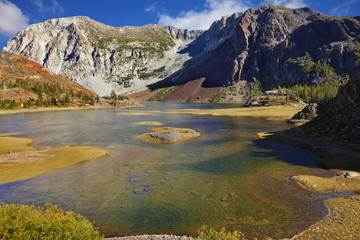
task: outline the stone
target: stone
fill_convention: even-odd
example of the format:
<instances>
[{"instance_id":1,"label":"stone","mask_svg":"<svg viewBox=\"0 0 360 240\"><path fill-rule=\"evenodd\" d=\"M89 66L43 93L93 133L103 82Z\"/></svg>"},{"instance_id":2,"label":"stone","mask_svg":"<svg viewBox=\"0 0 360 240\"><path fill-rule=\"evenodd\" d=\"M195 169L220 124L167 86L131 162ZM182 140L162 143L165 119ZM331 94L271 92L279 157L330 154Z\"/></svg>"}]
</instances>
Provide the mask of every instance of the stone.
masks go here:
<instances>
[{"instance_id":1,"label":"stone","mask_svg":"<svg viewBox=\"0 0 360 240\"><path fill-rule=\"evenodd\" d=\"M153 128L154 132L146 133L138 136L139 139L150 142L156 143L167 144L174 143L190 139L196 137L201 136L199 135L201 134L194 130L185 128L161 127L163 128Z\"/></svg>"},{"instance_id":2,"label":"stone","mask_svg":"<svg viewBox=\"0 0 360 240\"><path fill-rule=\"evenodd\" d=\"M293 119L310 119L316 116L317 114L317 110L318 104L316 103L312 103L306 106L299 112L295 114L292 118Z\"/></svg>"}]
</instances>

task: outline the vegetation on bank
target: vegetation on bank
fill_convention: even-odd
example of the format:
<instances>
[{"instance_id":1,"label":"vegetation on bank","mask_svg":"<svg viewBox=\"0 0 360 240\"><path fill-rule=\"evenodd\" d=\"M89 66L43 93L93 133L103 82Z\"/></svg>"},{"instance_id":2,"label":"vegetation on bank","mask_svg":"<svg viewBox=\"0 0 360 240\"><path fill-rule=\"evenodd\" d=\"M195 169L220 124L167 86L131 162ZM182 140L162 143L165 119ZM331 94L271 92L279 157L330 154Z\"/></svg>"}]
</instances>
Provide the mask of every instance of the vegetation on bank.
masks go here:
<instances>
[{"instance_id":1,"label":"vegetation on bank","mask_svg":"<svg viewBox=\"0 0 360 240\"><path fill-rule=\"evenodd\" d=\"M155 90L154 90L156 93L154 95L147 99L148 102L151 102L162 101L173 92L174 92L176 87L174 86L171 87L163 88Z\"/></svg>"},{"instance_id":2,"label":"vegetation on bank","mask_svg":"<svg viewBox=\"0 0 360 240\"><path fill-rule=\"evenodd\" d=\"M319 103L323 101L328 101L336 96L339 88L347 83L349 79L349 75L341 75L336 73L336 72L328 60L318 61L317 63L313 63L309 54L305 54L305 56L297 59L289 59L288 62L294 64L298 64L301 69L306 73L308 80L301 83L293 84L286 81L279 82L279 84L271 90L266 91L258 80L254 78L252 82L246 82L228 87L227 89L209 98L208 102L234 102L247 101L249 102L261 100L260 105L284 105L293 102ZM238 100L234 100L237 97Z\"/></svg>"},{"instance_id":3,"label":"vegetation on bank","mask_svg":"<svg viewBox=\"0 0 360 240\"><path fill-rule=\"evenodd\" d=\"M39 64L29 60L22 56L2 51L0 54L0 109L13 109L38 107L61 106L83 106L86 104L90 104L94 105L97 98L96 94L84 88L80 85L72 81L61 75L58 75L53 73Z\"/></svg>"},{"instance_id":4,"label":"vegetation on bank","mask_svg":"<svg viewBox=\"0 0 360 240\"><path fill-rule=\"evenodd\" d=\"M65 211L52 204L47 204L40 207L16 204L6 204L2 203L0 206L0 238L5 239L87 239L103 239L98 228L97 228L87 219L79 214L69 211Z\"/></svg>"},{"instance_id":5,"label":"vegetation on bank","mask_svg":"<svg viewBox=\"0 0 360 240\"><path fill-rule=\"evenodd\" d=\"M95 102L100 98L90 95L84 91L79 91L75 93L73 90L67 90L58 83L46 83L26 81L22 79L17 79L13 82L8 82L2 81L0 86L8 91L12 89L18 88L23 89L27 92L36 94L37 96L33 98L27 100L21 99L18 101L8 99L0 100L0 109L16 109L23 108L42 107L57 106L64 107L72 105L83 106L86 104L95 105ZM0 99L2 94L6 90L2 90L0 93Z\"/></svg>"}]
</instances>

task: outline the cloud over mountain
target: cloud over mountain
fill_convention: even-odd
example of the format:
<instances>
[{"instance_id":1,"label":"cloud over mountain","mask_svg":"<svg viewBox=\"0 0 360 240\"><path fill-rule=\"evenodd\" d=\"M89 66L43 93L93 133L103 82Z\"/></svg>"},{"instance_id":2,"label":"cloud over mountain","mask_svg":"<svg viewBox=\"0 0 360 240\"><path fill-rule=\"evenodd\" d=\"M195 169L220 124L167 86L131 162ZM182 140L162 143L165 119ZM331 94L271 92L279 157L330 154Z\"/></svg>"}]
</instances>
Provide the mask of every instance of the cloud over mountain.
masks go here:
<instances>
[{"instance_id":1,"label":"cloud over mountain","mask_svg":"<svg viewBox=\"0 0 360 240\"><path fill-rule=\"evenodd\" d=\"M9 1L5 0L0 0L0 34L2 35L11 36L15 34L24 28L29 25L29 18L23 14L23 12L14 4Z\"/></svg>"},{"instance_id":2,"label":"cloud over mountain","mask_svg":"<svg viewBox=\"0 0 360 240\"><path fill-rule=\"evenodd\" d=\"M207 0L203 11L199 12L193 11L184 12L175 17L170 16L166 14L159 14L159 19L158 24L163 25L172 26L177 28L195 30L193 29L202 30L207 30L214 21L219 19L223 16L229 15L235 12L240 12L245 10L249 7L245 1L229 0Z\"/></svg>"}]
</instances>

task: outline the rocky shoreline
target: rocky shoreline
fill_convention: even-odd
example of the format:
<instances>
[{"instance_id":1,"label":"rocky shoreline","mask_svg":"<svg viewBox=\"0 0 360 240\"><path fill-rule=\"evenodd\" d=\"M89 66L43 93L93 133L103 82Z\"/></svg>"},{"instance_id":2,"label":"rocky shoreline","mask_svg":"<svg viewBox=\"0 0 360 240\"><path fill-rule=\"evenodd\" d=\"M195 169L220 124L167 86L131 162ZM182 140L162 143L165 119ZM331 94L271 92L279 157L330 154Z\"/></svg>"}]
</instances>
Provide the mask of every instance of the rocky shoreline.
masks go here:
<instances>
[{"instance_id":1,"label":"rocky shoreline","mask_svg":"<svg viewBox=\"0 0 360 240\"><path fill-rule=\"evenodd\" d=\"M331 178L327 178L309 175L292 176L292 180L297 182L301 187L310 191L324 193L335 193L342 192L354 195L330 199L326 201L329 211L329 215L319 222L309 227L307 230L292 237L291 240L333 239L359 239L360 226L358 223L360 219L360 197L359 193L360 185L360 172L356 172L360 170L360 149L356 149L309 137L291 129L283 131L271 133L264 133L258 134L259 138L270 141L290 145L307 149L320 157L318 163L336 173L337 175Z\"/></svg>"},{"instance_id":2,"label":"rocky shoreline","mask_svg":"<svg viewBox=\"0 0 360 240\"><path fill-rule=\"evenodd\" d=\"M265 134L259 138L266 140L294 146L304 148L310 151L319 156L322 157L318 159L318 164L326 167L330 169L341 169L356 170L360 170L360 149L339 145L335 143L307 136L293 129L286 130L277 132L272 132Z\"/></svg>"}]
</instances>

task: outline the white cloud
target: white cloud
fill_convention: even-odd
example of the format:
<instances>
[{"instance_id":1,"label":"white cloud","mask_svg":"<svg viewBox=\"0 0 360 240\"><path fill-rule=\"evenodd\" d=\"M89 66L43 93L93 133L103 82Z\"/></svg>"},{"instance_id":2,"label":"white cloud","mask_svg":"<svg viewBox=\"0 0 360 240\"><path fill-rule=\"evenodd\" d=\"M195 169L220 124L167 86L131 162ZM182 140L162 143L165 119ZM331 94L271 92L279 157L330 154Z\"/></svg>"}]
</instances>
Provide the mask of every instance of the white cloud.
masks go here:
<instances>
[{"instance_id":1,"label":"white cloud","mask_svg":"<svg viewBox=\"0 0 360 240\"><path fill-rule=\"evenodd\" d=\"M155 4L151 4L153 5L150 5L147 7L145 9L146 12L153 12L157 9L156 8Z\"/></svg>"},{"instance_id":2,"label":"white cloud","mask_svg":"<svg viewBox=\"0 0 360 240\"><path fill-rule=\"evenodd\" d=\"M55 13L60 12L64 12L64 8L61 6L59 4L56 0L51 0L51 1L50 5L45 5L42 0L33 0L31 1L34 6L36 6L39 12L44 14L45 13L50 12Z\"/></svg>"},{"instance_id":3,"label":"white cloud","mask_svg":"<svg viewBox=\"0 0 360 240\"><path fill-rule=\"evenodd\" d=\"M246 3L242 3L245 1L233 0L207 0L203 11L199 12L193 11L184 12L180 14L176 17L172 17L166 14L159 14L159 19L158 24L161 25L172 26L177 28L186 29L190 29L207 30L214 21L219 19L223 16L229 15L235 12L240 12L245 10L249 8Z\"/></svg>"},{"instance_id":4,"label":"white cloud","mask_svg":"<svg viewBox=\"0 0 360 240\"><path fill-rule=\"evenodd\" d=\"M342 16L347 15L350 9L353 5L358 4L360 3L360 0L348 0L344 2L343 2L336 7L331 10L331 15L336 16Z\"/></svg>"},{"instance_id":5,"label":"white cloud","mask_svg":"<svg viewBox=\"0 0 360 240\"><path fill-rule=\"evenodd\" d=\"M11 36L15 34L29 25L29 18L23 14L21 10L14 4L7 0L0 0L0 33L7 36Z\"/></svg>"},{"instance_id":6,"label":"white cloud","mask_svg":"<svg viewBox=\"0 0 360 240\"><path fill-rule=\"evenodd\" d=\"M307 5L304 0L269 0L265 2L275 5L277 5L282 6L290 8L299 8L306 7Z\"/></svg>"}]
</instances>

